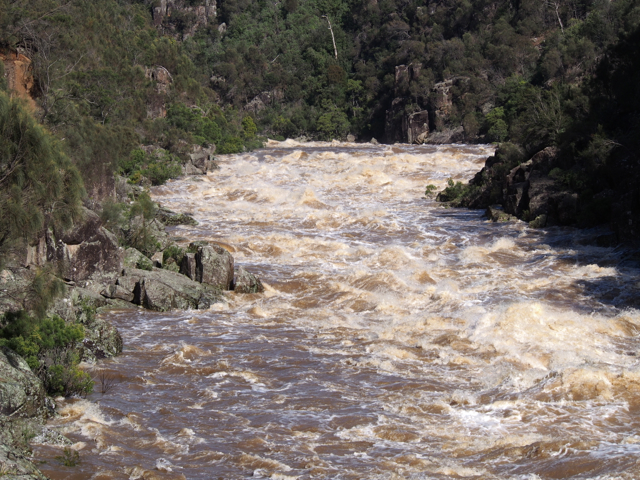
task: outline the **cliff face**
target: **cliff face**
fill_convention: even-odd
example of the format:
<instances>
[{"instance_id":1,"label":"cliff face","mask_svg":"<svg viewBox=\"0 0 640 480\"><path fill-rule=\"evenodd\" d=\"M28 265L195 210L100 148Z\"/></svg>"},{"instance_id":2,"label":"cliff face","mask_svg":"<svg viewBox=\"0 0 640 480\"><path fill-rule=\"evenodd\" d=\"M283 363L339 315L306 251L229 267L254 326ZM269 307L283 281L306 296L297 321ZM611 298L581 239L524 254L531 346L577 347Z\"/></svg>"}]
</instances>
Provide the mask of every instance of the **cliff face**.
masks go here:
<instances>
[{"instance_id":1,"label":"cliff face","mask_svg":"<svg viewBox=\"0 0 640 480\"><path fill-rule=\"evenodd\" d=\"M468 135L465 135L464 129L458 124L452 121L452 116L454 109L454 97L453 88L463 86L470 80L465 77L456 77L437 83L430 88L427 99L416 107L407 93L413 89L419 88L421 68L420 64L412 65L396 65L395 76L394 98L385 116L385 139L387 143L441 144L475 140Z\"/></svg>"},{"instance_id":2,"label":"cliff face","mask_svg":"<svg viewBox=\"0 0 640 480\"><path fill-rule=\"evenodd\" d=\"M184 0L160 0L159 5L153 8L153 21L155 26L163 28L168 33L180 33L183 39L193 36L198 28L205 26L214 21L217 16L217 5L216 0L204 0L203 5L193 6Z\"/></svg>"},{"instance_id":3,"label":"cliff face","mask_svg":"<svg viewBox=\"0 0 640 480\"><path fill-rule=\"evenodd\" d=\"M4 65L5 77L9 91L16 96L25 100L28 104L32 111L35 111L36 105L31 95L32 90L34 86L34 81L31 60L24 55L15 51L5 50L0 50L0 60Z\"/></svg>"}]
</instances>

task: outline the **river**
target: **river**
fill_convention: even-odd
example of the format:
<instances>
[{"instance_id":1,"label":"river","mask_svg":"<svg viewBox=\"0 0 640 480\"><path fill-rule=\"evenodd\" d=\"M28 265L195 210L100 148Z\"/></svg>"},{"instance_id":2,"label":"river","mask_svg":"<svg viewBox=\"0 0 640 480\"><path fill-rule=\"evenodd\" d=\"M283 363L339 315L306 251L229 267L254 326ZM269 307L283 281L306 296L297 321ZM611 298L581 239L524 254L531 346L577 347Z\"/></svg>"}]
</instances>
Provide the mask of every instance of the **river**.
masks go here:
<instances>
[{"instance_id":1,"label":"river","mask_svg":"<svg viewBox=\"0 0 640 480\"><path fill-rule=\"evenodd\" d=\"M171 182L153 190L154 199L172 210L190 213L201 223L195 227L175 227L170 234L188 239L215 241L232 251L237 264L260 276L267 290L261 294L228 294L227 301L204 311L158 313L139 310L114 311L105 315L120 328L126 345L123 355L100 365L114 384L106 393L59 401L60 418L51 422L72 439L81 464L67 468L54 459L61 449L34 445L43 472L53 479L435 479L640 478L640 364L638 360L640 316L637 310L640 288L638 259L625 250L593 246L596 232L562 228L535 230L522 223L489 223L480 211L449 209L423 196L427 184L444 187L448 179L469 180L494 150L489 146L389 146L285 142L251 153L219 157L220 170Z\"/></svg>"}]
</instances>

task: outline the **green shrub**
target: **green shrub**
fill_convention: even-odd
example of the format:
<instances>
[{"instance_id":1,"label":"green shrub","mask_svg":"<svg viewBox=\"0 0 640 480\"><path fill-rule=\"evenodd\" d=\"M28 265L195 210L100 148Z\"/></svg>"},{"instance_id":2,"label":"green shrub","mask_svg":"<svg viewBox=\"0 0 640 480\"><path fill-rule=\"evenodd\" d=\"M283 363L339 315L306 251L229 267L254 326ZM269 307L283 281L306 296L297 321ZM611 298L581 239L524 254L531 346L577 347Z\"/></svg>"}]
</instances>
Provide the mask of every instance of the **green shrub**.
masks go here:
<instances>
[{"instance_id":1,"label":"green shrub","mask_svg":"<svg viewBox=\"0 0 640 480\"><path fill-rule=\"evenodd\" d=\"M54 457L62 464L67 467L73 467L77 466L80 462L80 457L79 452L70 448L65 447L63 451L63 455Z\"/></svg>"},{"instance_id":2,"label":"green shrub","mask_svg":"<svg viewBox=\"0 0 640 480\"><path fill-rule=\"evenodd\" d=\"M24 311L4 313L0 321L0 345L10 348L23 357L34 372L42 381L48 393L54 395L63 395L67 396L75 394L86 395L92 391L93 383L89 375L78 368L80 360L76 346L84 337L84 327L78 323L66 323L62 318L55 316L48 318L39 318L31 316Z\"/></svg>"},{"instance_id":3,"label":"green shrub","mask_svg":"<svg viewBox=\"0 0 640 480\"><path fill-rule=\"evenodd\" d=\"M163 252L163 265L172 257L176 263L176 264L180 265L185 252L182 248L176 245L169 245Z\"/></svg>"},{"instance_id":4,"label":"green shrub","mask_svg":"<svg viewBox=\"0 0 640 480\"><path fill-rule=\"evenodd\" d=\"M168 180L172 178L176 178L181 175L182 171L181 166L176 163L166 163L154 162L148 164L146 168L141 171L142 175L148 179L153 186L162 185Z\"/></svg>"}]
</instances>

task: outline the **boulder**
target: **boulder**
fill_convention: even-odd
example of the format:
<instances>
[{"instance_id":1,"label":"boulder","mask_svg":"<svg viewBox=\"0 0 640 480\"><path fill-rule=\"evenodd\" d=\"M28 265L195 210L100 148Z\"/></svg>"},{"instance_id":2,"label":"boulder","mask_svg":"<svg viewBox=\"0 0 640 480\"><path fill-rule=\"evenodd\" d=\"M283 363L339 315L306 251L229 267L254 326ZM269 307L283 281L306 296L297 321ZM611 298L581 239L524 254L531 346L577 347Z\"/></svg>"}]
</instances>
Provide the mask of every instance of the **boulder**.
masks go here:
<instances>
[{"instance_id":1,"label":"boulder","mask_svg":"<svg viewBox=\"0 0 640 480\"><path fill-rule=\"evenodd\" d=\"M445 144L458 143L464 141L464 129L461 125L457 127L452 129L445 129L441 131L437 131L429 134L424 138L423 143L440 145L441 144Z\"/></svg>"},{"instance_id":2,"label":"boulder","mask_svg":"<svg viewBox=\"0 0 640 480\"><path fill-rule=\"evenodd\" d=\"M493 222L497 222L502 223L512 221L517 218L507 213L506 213L501 205L492 205L487 208L486 213L487 218Z\"/></svg>"},{"instance_id":3,"label":"boulder","mask_svg":"<svg viewBox=\"0 0 640 480\"><path fill-rule=\"evenodd\" d=\"M0 414L14 417L29 418L37 417L44 419L50 414L50 403L47 399L46 392L42 383L34 374L24 359L8 348L0 347L0 393Z\"/></svg>"},{"instance_id":4,"label":"boulder","mask_svg":"<svg viewBox=\"0 0 640 480\"><path fill-rule=\"evenodd\" d=\"M150 270L153 265L150 259L138 250L132 247L125 249L123 263L124 268L135 268L139 269Z\"/></svg>"},{"instance_id":5,"label":"boulder","mask_svg":"<svg viewBox=\"0 0 640 480\"><path fill-rule=\"evenodd\" d=\"M429 134L429 112L426 110L414 113L404 118L405 124L403 127L406 133L407 143L415 143L422 144Z\"/></svg>"},{"instance_id":6,"label":"boulder","mask_svg":"<svg viewBox=\"0 0 640 480\"><path fill-rule=\"evenodd\" d=\"M101 221L96 213L84 208L84 219L73 227L70 231L59 234L55 240L51 232L46 232L44 237L46 245L48 261L56 260L61 267L65 278L75 282L84 281L96 275L122 270L125 252L120 248L117 238L109 231L102 227Z\"/></svg>"},{"instance_id":7,"label":"boulder","mask_svg":"<svg viewBox=\"0 0 640 480\"><path fill-rule=\"evenodd\" d=\"M223 290L230 290L234 277L234 260L230 253L223 248L216 245L199 246L195 255L196 265L196 281L217 287Z\"/></svg>"},{"instance_id":8,"label":"boulder","mask_svg":"<svg viewBox=\"0 0 640 480\"><path fill-rule=\"evenodd\" d=\"M180 273L186 276L190 279L196 281L196 261L194 253L187 253L183 256L180 268Z\"/></svg>"},{"instance_id":9,"label":"boulder","mask_svg":"<svg viewBox=\"0 0 640 480\"><path fill-rule=\"evenodd\" d=\"M110 358L119 355L123 349L123 340L117 328L109 322L99 317L95 317L83 322L85 327L85 337L83 340L82 361L94 362L99 359Z\"/></svg>"},{"instance_id":10,"label":"boulder","mask_svg":"<svg viewBox=\"0 0 640 480\"><path fill-rule=\"evenodd\" d=\"M215 145L205 148L198 145L194 147L193 152L188 157L182 168L183 168L183 175L203 175L210 171L218 168L217 164L215 163L213 155L216 149Z\"/></svg>"},{"instance_id":11,"label":"boulder","mask_svg":"<svg viewBox=\"0 0 640 480\"><path fill-rule=\"evenodd\" d=\"M238 293L260 293L264 291L264 287L261 282L260 279L253 274L245 270L241 265L237 270L233 284L231 289Z\"/></svg>"},{"instance_id":12,"label":"boulder","mask_svg":"<svg viewBox=\"0 0 640 480\"><path fill-rule=\"evenodd\" d=\"M0 462L3 479L12 480L48 480L48 477L42 474L30 460L31 455L26 447L20 449L4 444L0 444ZM7 426L0 424L1 429L9 428L13 430L17 430L25 427L28 431L32 430L31 425L21 425L17 426L13 425ZM10 422L12 424L17 422Z\"/></svg>"},{"instance_id":13,"label":"boulder","mask_svg":"<svg viewBox=\"0 0 640 480\"><path fill-rule=\"evenodd\" d=\"M163 266L163 253L161 252L156 252L151 258L151 262L152 262L154 267L158 268L162 268Z\"/></svg>"},{"instance_id":14,"label":"boulder","mask_svg":"<svg viewBox=\"0 0 640 480\"><path fill-rule=\"evenodd\" d=\"M120 285L115 284L111 284L106 286L101 293L104 298L126 300L124 301L132 302L134 298L133 289L129 290Z\"/></svg>"},{"instance_id":15,"label":"boulder","mask_svg":"<svg viewBox=\"0 0 640 480\"><path fill-rule=\"evenodd\" d=\"M167 226L188 225L195 226L199 224L193 217L188 214L178 213L172 211L164 207L159 207L156 216L157 219Z\"/></svg>"},{"instance_id":16,"label":"boulder","mask_svg":"<svg viewBox=\"0 0 640 480\"><path fill-rule=\"evenodd\" d=\"M198 283L178 273L154 268L152 271L133 269L124 269L122 277L118 278L117 284L124 288L133 288L128 291L134 295L133 303L155 311L167 311L173 309L207 309L212 304L221 300L220 290L209 285Z\"/></svg>"}]
</instances>

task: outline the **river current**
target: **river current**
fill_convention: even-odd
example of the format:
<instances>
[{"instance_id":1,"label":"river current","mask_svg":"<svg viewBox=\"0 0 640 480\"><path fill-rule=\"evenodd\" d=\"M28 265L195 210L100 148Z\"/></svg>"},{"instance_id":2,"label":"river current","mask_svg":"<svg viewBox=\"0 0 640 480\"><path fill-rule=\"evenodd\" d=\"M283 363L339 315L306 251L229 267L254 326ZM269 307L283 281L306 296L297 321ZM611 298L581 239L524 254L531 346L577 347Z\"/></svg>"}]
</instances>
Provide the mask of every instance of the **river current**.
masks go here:
<instances>
[{"instance_id":1,"label":"river current","mask_svg":"<svg viewBox=\"0 0 640 480\"><path fill-rule=\"evenodd\" d=\"M139 310L114 311L104 315L120 329L125 342L124 355L97 365L114 384L106 393L58 401L60 417L51 422L75 442L81 464L67 468L55 459L61 448L34 445L41 470L53 479L437 479L640 478L640 330L638 262L625 250L593 246L597 232L557 228L535 231L522 222L489 223L480 211L448 209L423 195L427 184L444 187L448 179L468 181L494 150L489 146L385 146L271 141L264 151L219 157L220 169L204 176L183 178L153 190L154 199L172 210L194 214L199 226L172 228L173 236L218 243L231 251L237 264L260 276L267 290L260 294L228 294L226 301L204 311L158 313Z\"/></svg>"}]
</instances>

